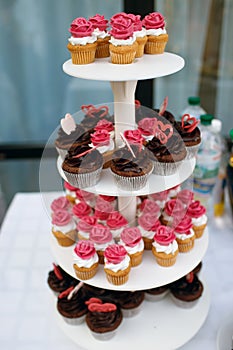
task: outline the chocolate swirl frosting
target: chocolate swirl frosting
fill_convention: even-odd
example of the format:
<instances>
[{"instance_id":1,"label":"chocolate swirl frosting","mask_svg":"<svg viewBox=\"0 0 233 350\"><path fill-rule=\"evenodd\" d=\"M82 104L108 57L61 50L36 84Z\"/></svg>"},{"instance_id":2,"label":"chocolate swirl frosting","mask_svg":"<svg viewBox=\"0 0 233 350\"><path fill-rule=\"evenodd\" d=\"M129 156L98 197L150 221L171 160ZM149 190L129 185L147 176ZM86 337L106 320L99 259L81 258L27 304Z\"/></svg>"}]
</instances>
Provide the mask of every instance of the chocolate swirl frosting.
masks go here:
<instances>
[{"instance_id":1,"label":"chocolate swirl frosting","mask_svg":"<svg viewBox=\"0 0 233 350\"><path fill-rule=\"evenodd\" d=\"M115 168L116 171L123 172L130 172L136 176L144 173L145 169L151 168L150 167L151 163L149 159L148 151L144 149L140 150L138 146L136 145L131 145L131 147L136 157L137 158L133 157L132 153L129 151L127 147L125 147L121 148L114 152L112 162L112 168L113 172Z\"/></svg>"},{"instance_id":2,"label":"chocolate swirl frosting","mask_svg":"<svg viewBox=\"0 0 233 350\"><path fill-rule=\"evenodd\" d=\"M111 293L110 291L110 297L114 302L119 304L123 309L130 309L138 306L143 302L144 298L144 292L142 291L137 291L133 292L127 291L118 291Z\"/></svg>"},{"instance_id":3,"label":"chocolate swirl frosting","mask_svg":"<svg viewBox=\"0 0 233 350\"><path fill-rule=\"evenodd\" d=\"M83 170L89 171L89 172L94 170L97 168L101 167L103 164L103 158L99 151L95 149L81 156L76 158L75 156L92 149L87 145L79 145L77 146L72 146L72 147L68 152L68 154L65 159L63 163L63 168L64 170L64 166L68 166L72 168L79 168Z\"/></svg>"},{"instance_id":4,"label":"chocolate swirl frosting","mask_svg":"<svg viewBox=\"0 0 233 350\"><path fill-rule=\"evenodd\" d=\"M81 289L76 293L74 294L70 300L66 297L68 296L58 299L57 304L57 308L60 313L65 317L72 318L81 317L81 316L86 314L87 312L87 305L85 304L85 300L86 298L84 294Z\"/></svg>"},{"instance_id":5,"label":"chocolate swirl frosting","mask_svg":"<svg viewBox=\"0 0 233 350\"><path fill-rule=\"evenodd\" d=\"M171 288L172 293L180 299L185 300L190 300L195 299L200 296L201 296L203 290L203 286L201 282L195 274L193 280L194 281L190 282L189 282L186 277L182 277L182 278L172 283Z\"/></svg>"},{"instance_id":6,"label":"chocolate swirl frosting","mask_svg":"<svg viewBox=\"0 0 233 350\"><path fill-rule=\"evenodd\" d=\"M65 290L72 285L74 285L74 283L77 283L77 279L75 279L69 275L63 270L60 268L59 267L62 277L64 278L60 279L58 278L55 273L54 270L49 271L48 275L47 282L49 286L54 292L58 292L59 293Z\"/></svg>"},{"instance_id":7,"label":"chocolate swirl frosting","mask_svg":"<svg viewBox=\"0 0 233 350\"><path fill-rule=\"evenodd\" d=\"M76 125L76 126L75 130L70 133L69 135L64 132L62 128L59 128L57 138L55 142L56 145L62 147L68 147L75 142L80 141L85 139L84 136L84 132L85 132L84 128L80 125Z\"/></svg>"},{"instance_id":8,"label":"chocolate swirl frosting","mask_svg":"<svg viewBox=\"0 0 233 350\"><path fill-rule=\"evenodd\" d=\"M88 326L93 332L102 333L114 330L119 326L122 320L122 314L120 309L117 305L117 307L115 311L106 312L102 312L92 311L94 312L88 311L88 312L86 316L86 322Z\"/></svg>"},{"instance_id":9,"label":"chocolate swirl frosting","mask_svg":"<svg viewBox=\"0 0 233 350\"><path fill-rule=\"evenodd\" d=\"M200 133L200 129L197 127L192 131L191 132L187 129L182 127L182 123L178 121L174 124L174 126L180 135L184 142L199 143L201 139ZM184 126L188 126L191 125L187 122L184 122Z\"/></svg>"}]
</instances>

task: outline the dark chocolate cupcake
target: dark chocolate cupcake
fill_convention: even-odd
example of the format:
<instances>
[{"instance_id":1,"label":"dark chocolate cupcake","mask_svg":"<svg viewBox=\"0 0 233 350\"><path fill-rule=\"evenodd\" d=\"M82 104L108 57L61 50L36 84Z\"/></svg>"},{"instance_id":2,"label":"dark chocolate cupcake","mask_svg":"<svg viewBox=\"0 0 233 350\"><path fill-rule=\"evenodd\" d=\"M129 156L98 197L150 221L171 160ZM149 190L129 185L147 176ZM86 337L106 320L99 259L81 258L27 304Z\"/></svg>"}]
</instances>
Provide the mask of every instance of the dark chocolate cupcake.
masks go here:
<instances>
[{"instance_id":1,"label":"dark chocolate cupcake","mask_svg":"<svg viewBox=\"0 0 233 350\"><path fill-rule=\"evenodd\" d=\"M55 145L60 156L64 159L68 151L74 143L82 141L80 140L82 139L86 139L82 136L84 136L85 130L81 125L76 125L76 129L69 134L68 134L60 127L58 131L58 135L55 141Z\"/></svg>"},{"instance_id":2,"label":"dark chocolate cupcake","mask_svg":"<svg viewBox=\"0 0 233 350\"><path fill-rule=\"evenodd\" d=\"M93 186L99 181L100 176L103 165L103 157L98 150L92 148L87 145L80 145L82 146L72 147L63 161L62 168L66 177L68 181L71 185L82 189L83 188Z\"/></svg>"},{"instance_id":3,"label":"dark chocolate cupcake","mask_svg":"<svg viewBox=\"0 0 233 350\"><path fill-rule=\"evenodd\" d=\"M109 296L114 300L114 302L119 304L121 308L124 317L131 317L136 315L140 312L142 303L143 303L145 294L144 291L133 291L135 292L127 291L117 291L113 294Z\"/></svg>"},{"instance_id":4,"label":"dark chocolate cupcake","mask_svg":"<svg viewBox=\"0 0 233 350\"><path fill-rule=\"evenodd\" d=\"M109 114L109 111L108 106L102 106L96 107L93 105L84 105L80 107L85 114L84 117L80 124L87 130L89 130L95 127L100 120L103 119L107 120L111 122L114 122L114 117Z\"/></svg>"},{"instance_id":5,"label":"dark chocolate cupcake","mask_svg":"<svg viewBox=\"0 0 233 350\"><path fill-rule=\"evenodd\" d=\"M59 265L53 264L54 267L53 270L49 271L47 279L47 282L51 290L57 295L76 283L77 285L77 279L75 279L66 273Z\"/></svg>"}]
</instances>

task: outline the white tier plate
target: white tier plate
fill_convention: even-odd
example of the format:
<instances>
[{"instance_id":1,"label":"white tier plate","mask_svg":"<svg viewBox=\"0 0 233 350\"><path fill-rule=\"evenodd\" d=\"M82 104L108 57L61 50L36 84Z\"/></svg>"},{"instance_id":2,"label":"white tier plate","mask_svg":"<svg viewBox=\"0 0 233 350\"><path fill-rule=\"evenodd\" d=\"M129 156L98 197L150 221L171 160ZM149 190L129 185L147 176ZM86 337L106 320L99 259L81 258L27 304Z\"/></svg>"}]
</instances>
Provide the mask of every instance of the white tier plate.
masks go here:
<instances>
[{"instance_id":1,"label":"white tier plate","mask_svg":"<svg viewBox=\"0 0 233 350\"><path fill-rule=\"evenodd\" d=\"M139 266L131 268L129 279L125 284L118 286L113 285L108 282L102 265L100 264L96 275L92 278L84 282L86 283L101 288L109 289L130 291L147 289L162 286L180 278L195 268L204 256L208 246L208 229L206 229L202 237L195 240L194 248L189 253L179 253L175 265L168 267L162 267L158 265L151 251L144 251L143 256L143 261ZM70 247L63 247L58 244L56 238L51 235L51 247L53 256L56 261L67 273L77 279L73 267L73 253L74 245Z\"/></svg>"},{"instance_id":2,"label":"white tier plate","mask_svg":"<svg viewBox=\"0 0 233 350\"><path fill-rule=\"evenodd\" d=\"M98 194L127 197L128 196L138 196L145 195L162 191L168 189L177 185L185 181L192 173L194 169L195 165L195 158L183 161L181 166L177 172L173 175L166 176L162 176L151 174L146 185L141 189L137 191L128 191L119 189L116 185L110 170L108 169L102 170L100 181L94 186L85 188L85 190L93 193ZM67 182L67 179L62 169L62 160L60 155L57 160L57 165L58 171L61 177Z\"/></svg>"},{"instance_id":3,"label":"white tier plate","mask_svg":"<svg viewBox=\"0 0 233 350\"><path fill-rule=\"evenodd\" d=\"M71 76L90 80L111 81L119 81L142 80L156 78L176 73L184 67L184 59L176 54L166 52L158 55L150 55L144 54L142 58L138 58L131 64L113 64L110 62L110 58L96 59L93 63L85 65L73 65L71 59L62 64L64 72Z\"/></svg>"},{"instance_id":4,"label":"white tier plate","mask_svg":"<svg viewBox=\"0 0 233 350\"><path fill-rule=\"evenodd\" d=\"M124 318L116 333L112 339L108 341L101 341L97 340L91 335L90 331L85 323L77 326L73 326L66 323L57 311L56 314L57 321L60 327L69 338L84 349L93 350L99 349L100 345L102 350L116 350L128 348L142 349L146 346L149 349L170 350L176 349L188 342L198 331L206 319L209 310L210 300L209 290L204 282L204 291L202 296L194 307L189 309L184 309L175 305L168 294L162 301L154 302L144 301L139 314L130 318Z\"/></svg>"}]
</instances>

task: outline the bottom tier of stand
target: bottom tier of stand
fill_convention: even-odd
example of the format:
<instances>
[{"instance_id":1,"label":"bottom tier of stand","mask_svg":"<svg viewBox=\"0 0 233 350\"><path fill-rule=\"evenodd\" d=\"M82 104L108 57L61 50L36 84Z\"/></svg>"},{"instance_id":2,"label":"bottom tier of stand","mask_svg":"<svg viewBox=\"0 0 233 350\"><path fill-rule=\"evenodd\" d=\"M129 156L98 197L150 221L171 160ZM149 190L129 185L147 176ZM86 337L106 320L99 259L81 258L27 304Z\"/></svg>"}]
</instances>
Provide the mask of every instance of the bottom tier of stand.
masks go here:
<instances>
[{"instance_id":1,"label":"bottom tier of stand","mask_svg":"<svg viewBox=\"0 0 233 350\"><path fill-rule=\"evenodd\" d=\"M148 350L151 349L169 350L176 349L188 342L198 331L204 322L207 316L210 304L210 297L208 288L204 282L204 290L202 295L197 304L191 308L182 308L177 306L171 298L169 294L162 300L155 302L145 300L139 313L135 316L128 318L124 318L115 335L111 340L100 341L94 338L85 322L81 325L75 326L70 325L65 322L60 314L56 310L56 318L59 326L70 339L80 346L80 348L90 350L96 350L100 345L102 350L109 350L109 346L113 350L118 350L121 348L133 348L138 349L146 346Z\"/></svg>"}]
</instances>

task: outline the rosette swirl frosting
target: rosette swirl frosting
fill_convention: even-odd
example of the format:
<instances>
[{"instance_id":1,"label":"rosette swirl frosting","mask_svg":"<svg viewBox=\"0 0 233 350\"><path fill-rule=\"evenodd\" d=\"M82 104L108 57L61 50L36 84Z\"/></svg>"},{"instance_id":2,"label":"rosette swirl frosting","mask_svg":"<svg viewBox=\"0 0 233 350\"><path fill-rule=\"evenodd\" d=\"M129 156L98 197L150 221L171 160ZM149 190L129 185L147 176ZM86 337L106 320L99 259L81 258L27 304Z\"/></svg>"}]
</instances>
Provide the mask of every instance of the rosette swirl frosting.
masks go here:
<instances>
[{"instance_id":1,"label":"rosette swirl frosting","mask_svg":"<svg viewBox=\"0 0 233 350\"><path fill-rule=\"evenodd\" d=\"M86 202L83 201L73 205L72 211L75 216L76 217L81 218L90 214L92 209L91 208Z\"/></svg>"},{"instance_id":2,"label":"rosette swirl frosting","mask_svg":"<svg viewBox=\"0 0 233 350\"><path fill-rule=\"evenodd\" d=\"M110 229L118 229L120 228L128 225L128 221L127 220L120 212L116 211L112 212L111 212L106 222L106 223Z\"/></svg>"},{"instance_id":3,"label":"rosette swirl frosting","mask_svg":"<svg viewBox=\"0 0 233 350\"><path fill-rule=\"evenodd\" d=\"M51 208L54 212L61 209L62 210L66 210L70 207L70 203L66 197L65 196L61 196L57 198L51 203Z\"/></svg>"},{"instance_id":4,"label":"rosette swirl frosting","mask_svg":"<svg viewBox=\"0 0 233 350\"><path fill-rule=\"evenodd\" d=\"M133 26L133 22L129 15L123 12L116 14L115 15L111 17L110 23L111 25L111 29L109 33L111 34L111 36L117 39L121 39L125 40L133 36L134 27Z\"/></svg>"},{"instance_id":5,"label":"rosette swirl frosting","mask_svg":"<svg viewBox=\"0 0 233 350\"><path fill-rule=\"evenodd\" d=\"M133 247L139 244L139 243L142 239L142 237L140 229L137 227L129 227L122 230L120 237L122 242L126 245L130 247Z\"/></svg>"},{"instance_id":6,"label":"rosette swirl frosting","mask_svg":"<svg viewBox=\"0 0 233 350\"><path fill-rule=\"evenodd\" d=\"M154 135L157 124L157 119L155 118L142 118L138 123L138 128L142 134L147 136Z\"/></svg>"},{"instance_id":7,"label":"rosette swirl frosting","mask_svg":"<svg viewBox=\"0 0 233 350\"><path fill-rule=\"evenodd\" d=\"M109 132L113 131L114 129L113 123L105 119L102 119L99 121L98 122L94 128L96 131L99 130L103 130L103 129L108 131Z\"/></svg>"},{"instance_id":8,"label":"rosette swirl frosting","mask_svg":"<svg viewBox=\"0 0 233 350\"><path fill-rule=\"evenodd\" d=\"M95 149L93 151L91 147L90 147L86 145L80 145L82 146L73 147L69 150L68 154L65 159L63 164L66 163L69 167L74 168L79 168L84 170L82 171L90 172L92 171L98 167L102 166L103 162L103 158L99 151ZM88 153L84 153L88 151L91 151Z\"/></svg>"},{"instance_id":9,"label":"rosette swirl frosting","mask_svg":"<svg viewBox=\"0 0 233 350\"><path fill-rule=\"evenodd\" d=\"M89 18L90 23L91 22L94 29L99 29L101 31L106 31L107 29L108 24L108 20L106 19L105 19L104 15L97 14Z\"/></svg>"},{"instance_id":10,"label":"rosette swirl frosting","mask_svg":"<svg viewBox=\"0 0 233 350\"><path fill-rule=\"evenodd\" d=\"M184 189L180 191L177 195L177 199L178 199L184 204L187 206L194 200L194 193L191 191L187 189Z\"/></svg>"},{"instance_id":11,"label":"rosette swirl frosting","mask_svg":"<svg viewBox=\"0 0 233 350\"><path fill-rule=\"evenodd\" d=\"M96 253L95 246L94 248L94 243L88 240L79 240L74 249L74 254L76 255L83 260L88 260L93 257Z\"/></svg>"},{"instance_id":12,"label":"rosette swirl frosting","mask_svg":"<svg viewBox=\"0 0 233 350\"><path fill-rule=\"evenodd\" d=\"M113 243L113 238L109 228L101 224L95 224L97 225L93 226L90 232L90 240L94 242L94 244L101 245L108 243L112 241Z\"/></svg>"},{"instance_id":13,"label":"rosette swirl frosting","mask_svg":"<svg viewBox=\"0 0 233 350\"><path fill-rule=\"evenodd\" d=\"M191 217L186 216L179 220L178 219L176 223L176 219L173 224L173 228L175 229L175 232L180 233L185 233L186 235L190 235L192 233L191 230L193 226Z\"/></svg>"},{"instance_id":14,"label":"rosette swirl frosting","mask_svg":"<svg viewBox=\"0 0 233 350\"><path fill-rule=\"evenodd\" d=\"M58 226L65 226L69 224L72 220L72 215L68 212L66 210L62 210L60 209L53 213L52 218L52 224Z\"/></svg>"},{"instance_id":15,"label":"rosette swirl frosting","mask_svg":"<svg viewBox=\"0 0 233 350\"><path fill-rule=\"evenodd\" d=\"M114 211L114 209L110 202L109 202L105 200L100 197L99 196L96 202L95 211L95 217L101 220L107 220L108 216L109 218L110 213Z\"/></svg>"},{"instance_id":16,"label":"rosette swirl frosting","mask_svg":"<svg viewBox=\"0 0 233 350\"><path fill-rule=\"evenodd\" d=\"M142 136L142 134L140 130L138 129L134 130L125 130L124 132L124 136L129 143L130 144L142 145L144 140Z\"/></svg>"},{"instance_id":17,"label":"rosette swirl frosting","mask_svg":"<svg viewBox=\"0 0 233 350\"><path fill-rule=\"evenodd\" d=\"M146 29L158 29L162 28L162 30L165 26L165 22L164 17L161 13L157 12L153 12L147 15L146 15L142 22Z\"/></svg>"},{"instance_id":18,"label":"rosette swirl frosting","mask_svg":"<svg viewBox=\"0 0 233 350\"><path fill-rule=\"evenodd\" d=\"M200 201L196 200L197 201L193 201L188 207L187 211L187 215L191 217L192 218L198 218L206 214L206 208L202 205L201 205Z\"/></svg>"},{"instance_id":19,"label":"rosette swirl frosting","mask_svg":"<svg viewBox=\"0 0 233 350\"><path fill-rule=\"evenodd\" d=\"M93 32L94 28L91 22L87 20L83 17L79 17L75 19L72 22L69 30L73 37L81 38L89 36L91 36Z\"/></svg>"},{"instance_id":20,"label":"rosette swirl frosting","mask_svg":"<svg viewBox=\"0 0 233 350\"><path fill-rule=\"evenodd\" d=\"M170 200L166 202L164 210L167 215L174 217L181 217L183 216L185 211L182 202L178 199L170 199Z\"/></svg>"},{"instance_id":21,"label":"rosette swirl frosting","mask_svg":"<svg viewBox=\"0 0 233 350\"><path fill-rule=\"evenodd\" d=\"M95 146L100 146L109 145L110 143L110 135L108 131L104 129L98 129L92 134L91 135L91 141L94 147Z\"/></svg>"},{"instance_id":22,"label":"rosette swirl frosting","mask_svg":"<svg viewBox=\"0 0 233 350\"><path fill-rule=\"evenodd\" d=\"M105 259L107 263L115 264L119 264L120 263L124 260L127 255L127 251L126 250L122 245L116 244L110 244L106 249L104 253Z\"/></svg>"},{"instance_id":23,"label":"rosette swirl frosting","mask_svg":"<svg viewBox=\"0 0 233 350\"><path fill-rule=\"evenodd\" d=\"M79 221L77 225L77 229L82 232L85 232L90 233L90 232L94 225L96 225L97 221L97 219L93 216L83 216Z\"/></svg>"},{"instance_id":24,"label":"rosette swirl frosting","mask_svg":"<svg viewBox=\"0 0 233 350\"><path fill-rule=\"evenodd\" d=\"M132 14L131 13L127 15L132 19L133 25L133 27L134 31L141 31L143 27L142 25L141 16L142 15L138 15Z\"/></svg>"},{"instance_id":25,"label":"rosette swirl frosting","mask_svg":"<svg viewBox=\"0 0 233 350\"><path fill-rule=\"evenodd\" d=\"M157 229L161 224L157 217L158 216L155 216L150 213L148 213L141 215L138 219L138 223L143 230L142 233L143 235L145 229L145 231L150 231L155 232Z\"/></svg>"},{"instance_id":26,"label":"rosette swirl frosting","mask_svg":"<svg viewBox=\"0 0 233 350\"><path fill-rule=\"evenodd\" d=\"M147 213L150 213L151 216L156 217L158 218L160 214L160 208L157 203L153 200L149 199L144 199L140 206L140 210L143 215Z\"/></svg>"}]
</instances>

